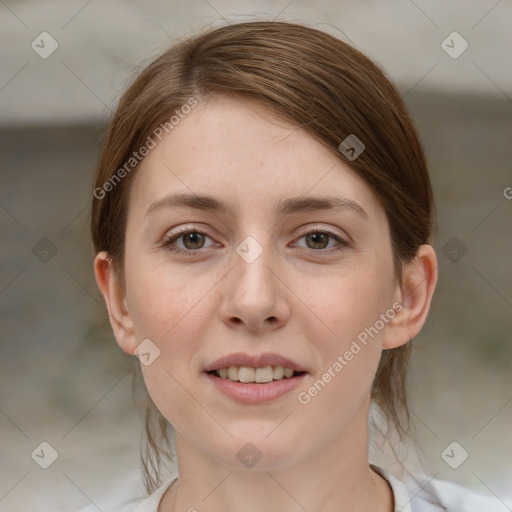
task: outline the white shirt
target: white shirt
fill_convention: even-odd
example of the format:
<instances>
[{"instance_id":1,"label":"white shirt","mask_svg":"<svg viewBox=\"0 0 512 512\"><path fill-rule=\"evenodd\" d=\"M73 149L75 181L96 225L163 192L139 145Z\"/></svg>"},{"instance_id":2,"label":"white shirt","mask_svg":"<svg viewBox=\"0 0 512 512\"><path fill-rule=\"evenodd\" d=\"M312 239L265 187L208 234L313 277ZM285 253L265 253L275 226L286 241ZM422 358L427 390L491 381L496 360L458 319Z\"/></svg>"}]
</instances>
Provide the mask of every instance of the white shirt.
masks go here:
<instances>
[{"instance_id":1,"label":"white shirt","mask_svg":"<svg viewBox=\"0 0 512 512\"><path fill-rule=\"evenodd\" d=\"M375 465L370 465L374 470L387 480L392 491L395 505L394 512L504 512L510 509L502 502L495 498L481 495L459 485L446 481L433 479L424 475L416 476L416 480L410 480L406 482L402 482L397 479L388 471ZM166 481L163 485L148 497L132 499L116 505L110 504L109 508L101 508L103 512L159 512L158 508L163 496L169 487L174 483L178 476L174 476ZM97 512L97 507L91 504L78 512Z\"/></svg>"}]
</instances>

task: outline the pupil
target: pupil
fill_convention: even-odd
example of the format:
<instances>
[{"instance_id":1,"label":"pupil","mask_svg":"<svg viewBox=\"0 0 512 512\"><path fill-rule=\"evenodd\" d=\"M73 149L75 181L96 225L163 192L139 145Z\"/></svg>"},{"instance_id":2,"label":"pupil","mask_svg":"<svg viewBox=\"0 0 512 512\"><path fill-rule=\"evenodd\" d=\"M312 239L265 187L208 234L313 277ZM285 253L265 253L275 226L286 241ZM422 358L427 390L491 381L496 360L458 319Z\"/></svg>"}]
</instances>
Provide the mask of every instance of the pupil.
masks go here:
<instances>
[{"instance_id":1,"label":"pupil","mask_svg":"<svg viewBox=\"0 0 512 512\"><path fill-rule=\"evenodd\" d=\"M201 234L196 232L191 232L193 233L188 233L186 237L185 238L185 246L188 246L188 248L199 248L193 244L199 243L199 245L203 245L200 243L204 240L202 240L202 236ZM191 245L187 242L191 242L192 246L192 247L189 246Z\"/></svg>"},{"instance_id":2,"label":"pupil","mask_svg":"<svg viewBox=\"0 0 512 512\"><path fill-rule=\"evenodd\" d=\"M313 241L313 243L316 247L313 248L322 248L326 247L328 239L327 235L324 233L313 233L315 234L308 235L307 239L308 238Z\"/></svg>"}]
</instances>

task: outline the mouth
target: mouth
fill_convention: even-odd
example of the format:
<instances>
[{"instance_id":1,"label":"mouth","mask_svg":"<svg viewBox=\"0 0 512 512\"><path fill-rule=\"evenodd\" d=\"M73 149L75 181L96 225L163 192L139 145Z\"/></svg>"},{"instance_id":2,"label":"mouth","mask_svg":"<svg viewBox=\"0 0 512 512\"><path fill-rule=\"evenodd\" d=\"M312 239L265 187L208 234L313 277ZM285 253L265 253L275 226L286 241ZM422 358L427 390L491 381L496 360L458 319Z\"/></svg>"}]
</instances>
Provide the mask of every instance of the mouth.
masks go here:
<instances>
[{"instance_id":1,"label":"mouth","mask_svg":"<svg viewBox=\"0 0 512 512\"><path fill-rule=\"evenodd\" d=\"M231 366L209 371L206 373L217 377L235 382L239 382L249 384L263 384L304 375L306 372L302 371L298 371L288 367L278 365L274 366L254 367L238 366Z\"/></svg>"},{"instance_id":2,"label":"mouth","mask_svg":"<svg viewBox=\"0 0 512 512\"><path fill-rule=\"evenodd\" d=\"M225 356L206 366L203 371L215 390L219 392L224 396L240 404L249 405L261 404L275 400L282 397L291 396L290 393L300 385L309 373L305 367L281 355L270 353L255 355L244 353L236 353Z\"/></svg>"}]
</instances>

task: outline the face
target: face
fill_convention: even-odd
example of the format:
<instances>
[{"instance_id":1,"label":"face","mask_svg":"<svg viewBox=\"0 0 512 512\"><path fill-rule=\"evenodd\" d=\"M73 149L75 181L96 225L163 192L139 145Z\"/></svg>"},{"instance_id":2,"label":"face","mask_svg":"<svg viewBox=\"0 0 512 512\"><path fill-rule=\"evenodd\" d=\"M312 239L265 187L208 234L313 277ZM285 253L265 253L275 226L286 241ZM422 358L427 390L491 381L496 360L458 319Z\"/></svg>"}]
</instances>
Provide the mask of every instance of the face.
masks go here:
<instances>
[{"instance_id":1,"label":"face","mask_svg":"<svg viewBox=\"0 0 512 512\"><path fill-rule=\"evenodd\" d=\"M258 103L219 96L197 107L150 152L133 178L128 211L125 253L126 304L133 326L133 335L121 344L131 354L142 340L148 365L141 364L147 388L155 404L184 441L225 464L241 467L240 449L250 441L262 456L258 467L277 468L296 462L341 439L352 429L366 429L371 384L382 352L382 343L396 309L397 285L394 273L389 230L385 212L367 184L343 161L301 129L277 118ZM270 382L235 382L224 377L230 366L229 375L242 381L275 379ZM295 371L292 377L281 377L281 366Z\"/></svg>"}]
</instances>

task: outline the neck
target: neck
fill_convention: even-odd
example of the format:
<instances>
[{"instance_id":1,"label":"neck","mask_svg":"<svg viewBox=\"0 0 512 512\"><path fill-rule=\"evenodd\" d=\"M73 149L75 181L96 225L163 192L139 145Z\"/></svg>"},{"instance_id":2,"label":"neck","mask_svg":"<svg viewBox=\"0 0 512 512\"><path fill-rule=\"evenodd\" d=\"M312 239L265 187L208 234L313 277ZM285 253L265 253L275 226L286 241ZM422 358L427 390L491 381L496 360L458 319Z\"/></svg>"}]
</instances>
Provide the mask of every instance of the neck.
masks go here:
<instances>
[{"instance_id":1,"label":"neck","mask_svg":"<svg viewBox=\"0 0 512 512\"><path fill-rule=\"evenodd\" d=\"M159 508L160 512L194 511L211 512L221 510L225 512L259 512L263 510L278 510L282 512L338 512L345 509L354 512L391 512L393 508L392 493L386 481L370 469L368 462L368 433L366 420L364 428L350 432L345 432L324 445L316 445L314 452L306 455L285 467L255 467L243 470L225 464L188 441L176 431L176 446L179 478L166 493Z\"/></svg>"}]
</instances>

